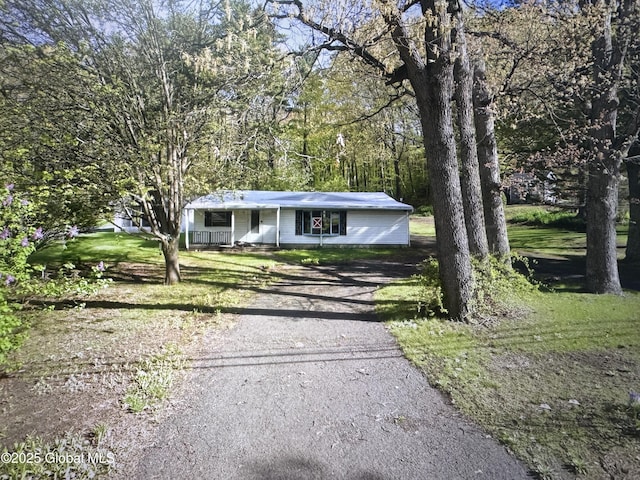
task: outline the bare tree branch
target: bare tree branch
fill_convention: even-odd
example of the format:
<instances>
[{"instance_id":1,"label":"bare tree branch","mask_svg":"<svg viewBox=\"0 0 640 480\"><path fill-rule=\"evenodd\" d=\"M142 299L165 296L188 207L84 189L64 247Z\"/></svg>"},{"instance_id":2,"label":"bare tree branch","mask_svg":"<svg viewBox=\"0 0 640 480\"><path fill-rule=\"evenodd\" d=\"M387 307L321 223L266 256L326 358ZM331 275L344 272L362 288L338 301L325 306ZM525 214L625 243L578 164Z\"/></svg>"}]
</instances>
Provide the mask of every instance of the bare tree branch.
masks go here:
<instances>
[{"instance_id":1,"label":"bare tree branch","mask_svg":"<svg viewBox=\"0 0 640 480\"><path fill-rule=\"evenodd\" d=\"M368 50L366 46L360 44L344 33L334 28L318 23L309 17L304 10L303 5L301 0L269 0L265 3L287 6L295 6L298 11L293 17L305 25L316 31L320 32L332 40L322 47L327 50L337 50L341 48L332 45L333 41L339 42L344 46L343 50L347 50L352 52L363 60L369 65L377 69L385 76L389 76L386 65ZM270 16L277 19L292 18L292 15L282 15L274 14Z\"/></svg>"}]
</instances>

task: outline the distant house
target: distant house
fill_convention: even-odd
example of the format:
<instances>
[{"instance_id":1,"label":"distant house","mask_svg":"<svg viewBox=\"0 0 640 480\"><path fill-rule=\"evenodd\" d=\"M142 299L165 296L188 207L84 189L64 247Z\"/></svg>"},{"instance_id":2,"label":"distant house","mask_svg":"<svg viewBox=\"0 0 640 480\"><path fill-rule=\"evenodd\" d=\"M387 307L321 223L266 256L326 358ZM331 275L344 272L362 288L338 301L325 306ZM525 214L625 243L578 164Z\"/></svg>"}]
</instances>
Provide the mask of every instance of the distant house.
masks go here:
<instances>
[{"instance_id":1,"label":"distant house","mask_svg":"<svg viewBox=\"0 0 640 480\"><path fill-rule=\"evenodd\" d=\"M205 195L185 206L185 243L187 249L219 245L257 244L284 247L351 246L406 246L410 244L409 225L409 214L414 210L411 206L397 201L382 193L252 191L230 191Z\"/></svg>"},{"instance_id":2,"label":"distant house","mask_svg":"<svg viewBox=\"0 0 640 480\"><path fill-rule=\"evenodd\" d=\"M555 204L558 200L555 192L557 178L553 172L549 171L536 177L533 173L516 172L509 176L506 181L506 185L503 190L506 196L508 204L538 203Z\"/></svg>"},{"instance_id":3,"label":"distant house","mask_svg":"<svg viewBox=\"0 0 640 480\"><path fill-rule=\"evenodd\" d=\"M115 213L114 219L111 223L109 229L116 232L136 233L141 231L137 223L123 213ZM148 232L150 228L149 222L145 218L141 218L138 223L139 223L143 230Z\"/></svg>"}]
</instances>

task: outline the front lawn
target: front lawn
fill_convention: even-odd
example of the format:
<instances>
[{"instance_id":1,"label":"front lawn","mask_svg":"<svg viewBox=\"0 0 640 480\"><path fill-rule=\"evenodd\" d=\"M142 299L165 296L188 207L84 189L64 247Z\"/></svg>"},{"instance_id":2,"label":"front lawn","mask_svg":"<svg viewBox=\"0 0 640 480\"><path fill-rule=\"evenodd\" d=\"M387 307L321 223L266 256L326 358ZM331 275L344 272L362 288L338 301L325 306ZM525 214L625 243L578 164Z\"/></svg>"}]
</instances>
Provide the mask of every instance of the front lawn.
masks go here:
<instances>
[{"instance_id":1,"label":"front lawn","mask_svg":"<svg viewBox=\"0 0 640 480\"><path fill-rule=\"evenodd\" d=\"M421 301L421 284L415 277L383 288L377 294L379 310L389 321L389 328L398 339L406 355L422 369L431 383L448 394L456 405L528 464L540 478L640 478L640 396L634 396L640 389L640 292L628 290L623 297L577 293L565 289L554 291L521 291L509 299L509 314L485 319L478 325L461 324L423 315L418 306ZM518 224L509 226L513 246L534 255L551 256L559 261L583 254L584 234L576 231Z\"/></svg>"}]
</instances>

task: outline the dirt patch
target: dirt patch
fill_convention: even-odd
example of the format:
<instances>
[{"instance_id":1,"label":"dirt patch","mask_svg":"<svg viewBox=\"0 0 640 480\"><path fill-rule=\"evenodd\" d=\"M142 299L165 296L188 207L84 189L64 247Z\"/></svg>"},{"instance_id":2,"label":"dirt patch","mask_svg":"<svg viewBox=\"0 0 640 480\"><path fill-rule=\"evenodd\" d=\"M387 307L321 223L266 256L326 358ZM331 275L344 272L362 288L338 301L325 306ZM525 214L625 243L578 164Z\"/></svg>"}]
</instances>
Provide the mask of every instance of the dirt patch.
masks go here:
<instances>
[{"instance_id":1,"label":"dirt patch","mask_svg":"<svg viewBox=\"0 0 640 480\"><path fill-rule=\"evenodd\" d=\"M576 472L582 470L585 478L640 478L640 457L638 453L639 430L633 409L629 405L629 391L640 385L640 360L636 352L621 349L610 351L575 352L561 354L550 352L539 354L512 353L493 356L488 371L498 386L482 396L483 411L489 412L480 420L488 429L532 465L551 467L556 478L575 478Z\"/></svg>"},{"instance_id":2,"label":"dirt patch","mask_svg":"<svg viewBox=\"0 0 640 480\"><path fill-rule=\"evenodd\" d=\"M146 301L136 308L141 288L160 288L157 269L144 265L126 265L124 269L111 272L118 278L147 278L145 282L118 281L106 290L93 296L81 297L53 303L36 301L20 314L30 327L25 344L11 356L8 367L0 375L0 446L13 450L13 445L30 436L39 436L49 443L69 433L88 439L100 428L105 428L108 445L116 455L117 468L121 452L128 451L148 437L154 426L170 413L173 407L170 399L157 409L148 410L138 415L130 413L123 400L141 361L162 353L168 348L177 349L183 357L191 357L205 331L223 331L231 325L234 317L220 313L208 313L159 305L155 308L145 308ZM180 392L188 371L177 371L174 376L173 391ZM122 308L110 306L114 298L126 305Z\"/></svg>"}]
</instances>

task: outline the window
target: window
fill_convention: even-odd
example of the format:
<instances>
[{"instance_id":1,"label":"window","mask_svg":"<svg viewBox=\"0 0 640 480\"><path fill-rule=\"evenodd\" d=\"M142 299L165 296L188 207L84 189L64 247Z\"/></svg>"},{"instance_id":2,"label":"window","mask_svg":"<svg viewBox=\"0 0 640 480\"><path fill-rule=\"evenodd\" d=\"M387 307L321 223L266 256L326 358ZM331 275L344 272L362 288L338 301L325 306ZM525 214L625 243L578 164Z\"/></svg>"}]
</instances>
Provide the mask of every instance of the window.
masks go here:
<instances>
[{"instance_id":1,"label":"window","mask_svg":"<svg viewBox=\"0 0 640 480\"><path fill-rule=\"evenodd\" d=\"M231 227L231 222L232 212L228 211L205 211L205 219L204 223L205 227Z\"/></svg>"},{"instance_id":2,"label":"window","mask_svg":"<svg viewBox=\"0 0 640 480\"><path fill-rule=\"evenodd\" d=\"M251 213L251 233L259 233L260 217L260 211L258 210L252 210Z\"/></svg>"},{"instance_id":3,"label":"window","mask_svg":"<svg viewBox=\"0 0 640 480\"><path fill-rule=\"evenodd\" d=\"M347 215L346 211L328 211L314 210L312 211L296 210L296 220L295 231L296 235L324 235L328 236L337 235L347 235Z\"/></svg>"}]
</instances>

